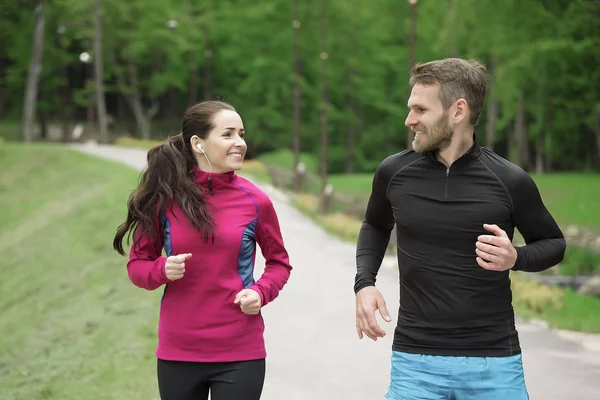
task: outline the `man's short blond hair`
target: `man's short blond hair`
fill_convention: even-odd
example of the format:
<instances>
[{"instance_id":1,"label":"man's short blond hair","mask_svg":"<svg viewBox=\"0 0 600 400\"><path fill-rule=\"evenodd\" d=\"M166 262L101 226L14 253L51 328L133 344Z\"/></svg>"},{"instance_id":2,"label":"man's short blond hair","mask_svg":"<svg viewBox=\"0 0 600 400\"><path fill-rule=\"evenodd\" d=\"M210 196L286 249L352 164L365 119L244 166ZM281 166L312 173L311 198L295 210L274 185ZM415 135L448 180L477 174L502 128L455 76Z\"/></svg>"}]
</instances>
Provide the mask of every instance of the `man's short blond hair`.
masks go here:
<instances>
[{"instance_id":1,"label":"man's short blond hair","mask_svg":"<svg viewBox=\"0 0 600 400\"><path fill-rule=\"evenodd\" d=\"M439 97L445 111L458 99L463 98L468 103L471 114L469 122L474 126L478 124L483 107L487 87L487 83L485 75L486 71L486 66L475 60L465 60L457 58L445 58L447 59L436 60L425 63L417 63L411 70L409 84L411 88L418 83L426 85L436 84L439 85Z\"/></svg>"}]
</instances>

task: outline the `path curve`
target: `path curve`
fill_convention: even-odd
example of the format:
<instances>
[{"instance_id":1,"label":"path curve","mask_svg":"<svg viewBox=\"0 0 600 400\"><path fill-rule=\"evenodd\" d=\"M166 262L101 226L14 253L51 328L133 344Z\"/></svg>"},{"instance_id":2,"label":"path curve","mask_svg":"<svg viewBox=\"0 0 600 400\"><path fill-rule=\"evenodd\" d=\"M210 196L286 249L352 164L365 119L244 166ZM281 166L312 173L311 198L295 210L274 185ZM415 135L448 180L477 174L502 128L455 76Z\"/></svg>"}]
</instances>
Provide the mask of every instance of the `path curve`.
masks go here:
<instances>
[{"instance_id":1,"label":"path curve","mask_svg":"<svg viewBox=\"0 0 600 400\"><path fill-rule=\"evenodd\" d=\"M355 271L355 247L329 234L289 204L286 196L268 185L260 185L271 197L279 216L285 242L294 268L288 284L277 299L263 310L266 326L265 338L268 352L266 381L262 400L360 400L383 399L388 383L391 345L395 321L384 326L388 336L375 342L368 339L357 340L355 328L353 283ZM523 350L526 383L532 400L600 400L600 341L593 335L583 342L581 335L557 333L537 324L518 322L518 327ZM146 163L146 151L89 144L71 146L82 152L126 164L140 170ZM384 296L391 314L396 315L399 288L397 271L383 268L378 277L378 287ZM257 251L257 274L261 272L265 261Z\"/></svg>"}]
</instances>

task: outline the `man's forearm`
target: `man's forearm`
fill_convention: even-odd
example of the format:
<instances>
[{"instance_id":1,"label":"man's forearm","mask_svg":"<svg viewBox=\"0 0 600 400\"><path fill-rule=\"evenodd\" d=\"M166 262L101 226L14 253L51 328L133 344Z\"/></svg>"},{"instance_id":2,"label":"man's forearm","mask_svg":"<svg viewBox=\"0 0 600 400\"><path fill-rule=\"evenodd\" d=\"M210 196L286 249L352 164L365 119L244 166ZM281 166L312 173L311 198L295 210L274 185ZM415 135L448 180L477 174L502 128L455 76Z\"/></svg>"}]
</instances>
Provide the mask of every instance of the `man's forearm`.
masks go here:
<instances>
[{"instance_id":1,"label":"man's forearm","mask_svg":"<svg viewBox=\"0 0 600 400\"><path fill-rule=\"evenodd\" d=\"M546 270L558 264L563 260L566 248L566 242L564 238L555 238L551 239L545 239L536 241L524 246L516 248L517 252L517 261L512 269L529 272L538 272Z\"/></svg>"},{"instance_id":2,"label":"man's forearm","mask_svg":"<svg viewBox=\"0 0 600 400\"><path fill-rule=\"evenodd\" d=\"M354 291L355 293L367 286L374 286L376 281L376 277L386 252L390 237L390 232L385 231L375 227L365 221L362 225L358 238L356 256L357 273L355 279Z\"/></svg>"}]
</instances>

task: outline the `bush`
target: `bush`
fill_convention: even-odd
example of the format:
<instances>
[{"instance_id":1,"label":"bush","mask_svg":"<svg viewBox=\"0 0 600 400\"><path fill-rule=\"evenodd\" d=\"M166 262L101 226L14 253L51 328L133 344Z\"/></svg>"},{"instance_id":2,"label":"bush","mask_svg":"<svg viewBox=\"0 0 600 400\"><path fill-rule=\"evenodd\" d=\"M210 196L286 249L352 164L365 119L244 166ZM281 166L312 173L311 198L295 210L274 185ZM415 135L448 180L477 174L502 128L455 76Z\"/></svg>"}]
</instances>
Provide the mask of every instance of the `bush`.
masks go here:
<instances>
[{"instance_id":1,"label":"bush","mask_svg":"<svg viewBox=\"0 0 600 400\"><path fill-rule=\"evenodd\" d=\"M256 158L260 161L266 164L288 169L293 170L294 165L293 164L294 156L293 152L287 149L280 149L275 151L261 154ZM318 157L309 153L300 153L300 161L306 165L308 171L312 173L318 173Z\"/></svg>"},{"instance_id":2,"label":"bush","mask_svg":"<svg viewBox=\"0 0 600 400\"><path fill-rule=\"evenodd\" d=\"M557 287L550 287L536 281L519 278L513 274L511 277L511 287L513 295L513 301L519 306L534 314L539 315L549 310L559 310L563 304L562 300L564 295L564 290Z\"/></svg>"},{"instance_id":3,"label":"bush","mask_svg":"<svg viewBox=\"0 0 600 400\"><path fill-rule=\"evenodd\" d=\"M600 275L600 254L585 249L568 246L565 255L563 262L560 265L560 271L562 275Z\"/></svg>"},{"instance_id":4,"label":"bush","mask_svg":"<svg viewBox=\"0 0 600 400\"><path fill-rule=\"evenodd\" d=\"M268 173L267 168L264 164L256 160L244 160L242 168L240 172L241 175L248 175L256 180L261 182L265 182L270 183L270 178Z\"/></svg>"},{"instance_id":5,"label":"bush","mask_svg":"<svg viewBox=\"0 0 600 400\"><path fill-rule=\"evenodd\" d=\"M164 141L154 140L146 140L129 137L120 137L116 139L114 144L118 146L127 147L137 148L141 149L148 150L153 147L162 143Z\"/></svg>"}]
</instances>

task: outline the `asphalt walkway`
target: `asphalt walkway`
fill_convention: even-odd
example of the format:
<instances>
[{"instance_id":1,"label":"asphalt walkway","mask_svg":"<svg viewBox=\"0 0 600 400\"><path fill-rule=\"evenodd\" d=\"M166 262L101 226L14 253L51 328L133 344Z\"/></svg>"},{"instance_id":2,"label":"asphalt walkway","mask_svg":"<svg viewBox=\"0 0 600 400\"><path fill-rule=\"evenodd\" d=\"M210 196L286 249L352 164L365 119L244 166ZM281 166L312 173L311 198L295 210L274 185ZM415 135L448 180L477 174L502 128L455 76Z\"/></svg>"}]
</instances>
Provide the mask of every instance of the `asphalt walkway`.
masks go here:
<instances>
[{"instance_id":1,"label":"asphalt walkway","mask_svg":"<svg viewBox=\"0 0 600 400\"><path fill-rule=\"evenodd\" d=\"M389 376L391 344L395 322L385 323L379 318L388 335L375 343L367 338L360 340L356 336L353 286L355 270L354 247L329 234L289 204L285 195L268 186L262 186L272 199L278 213L284 238L294 269L288 283L276 301L265 307L263 314L266 323L267 371L263 400L381 400L386 392ZM531 400L600 400L600 346L597 337L592 336L585 342L579 334L573 340L536 324L520 322L518 328L522 345L526 380ZM146 161L146 151L90 145L77 145L73 147L90 154L124 163L138 169L144 168ZM382 269L378 278L378 287L385 297L391 315L395 317L399 297L398 273L392 269ZM262 269L265 260L257 253L257 268Z\"/></svg>"}]
</instances>

